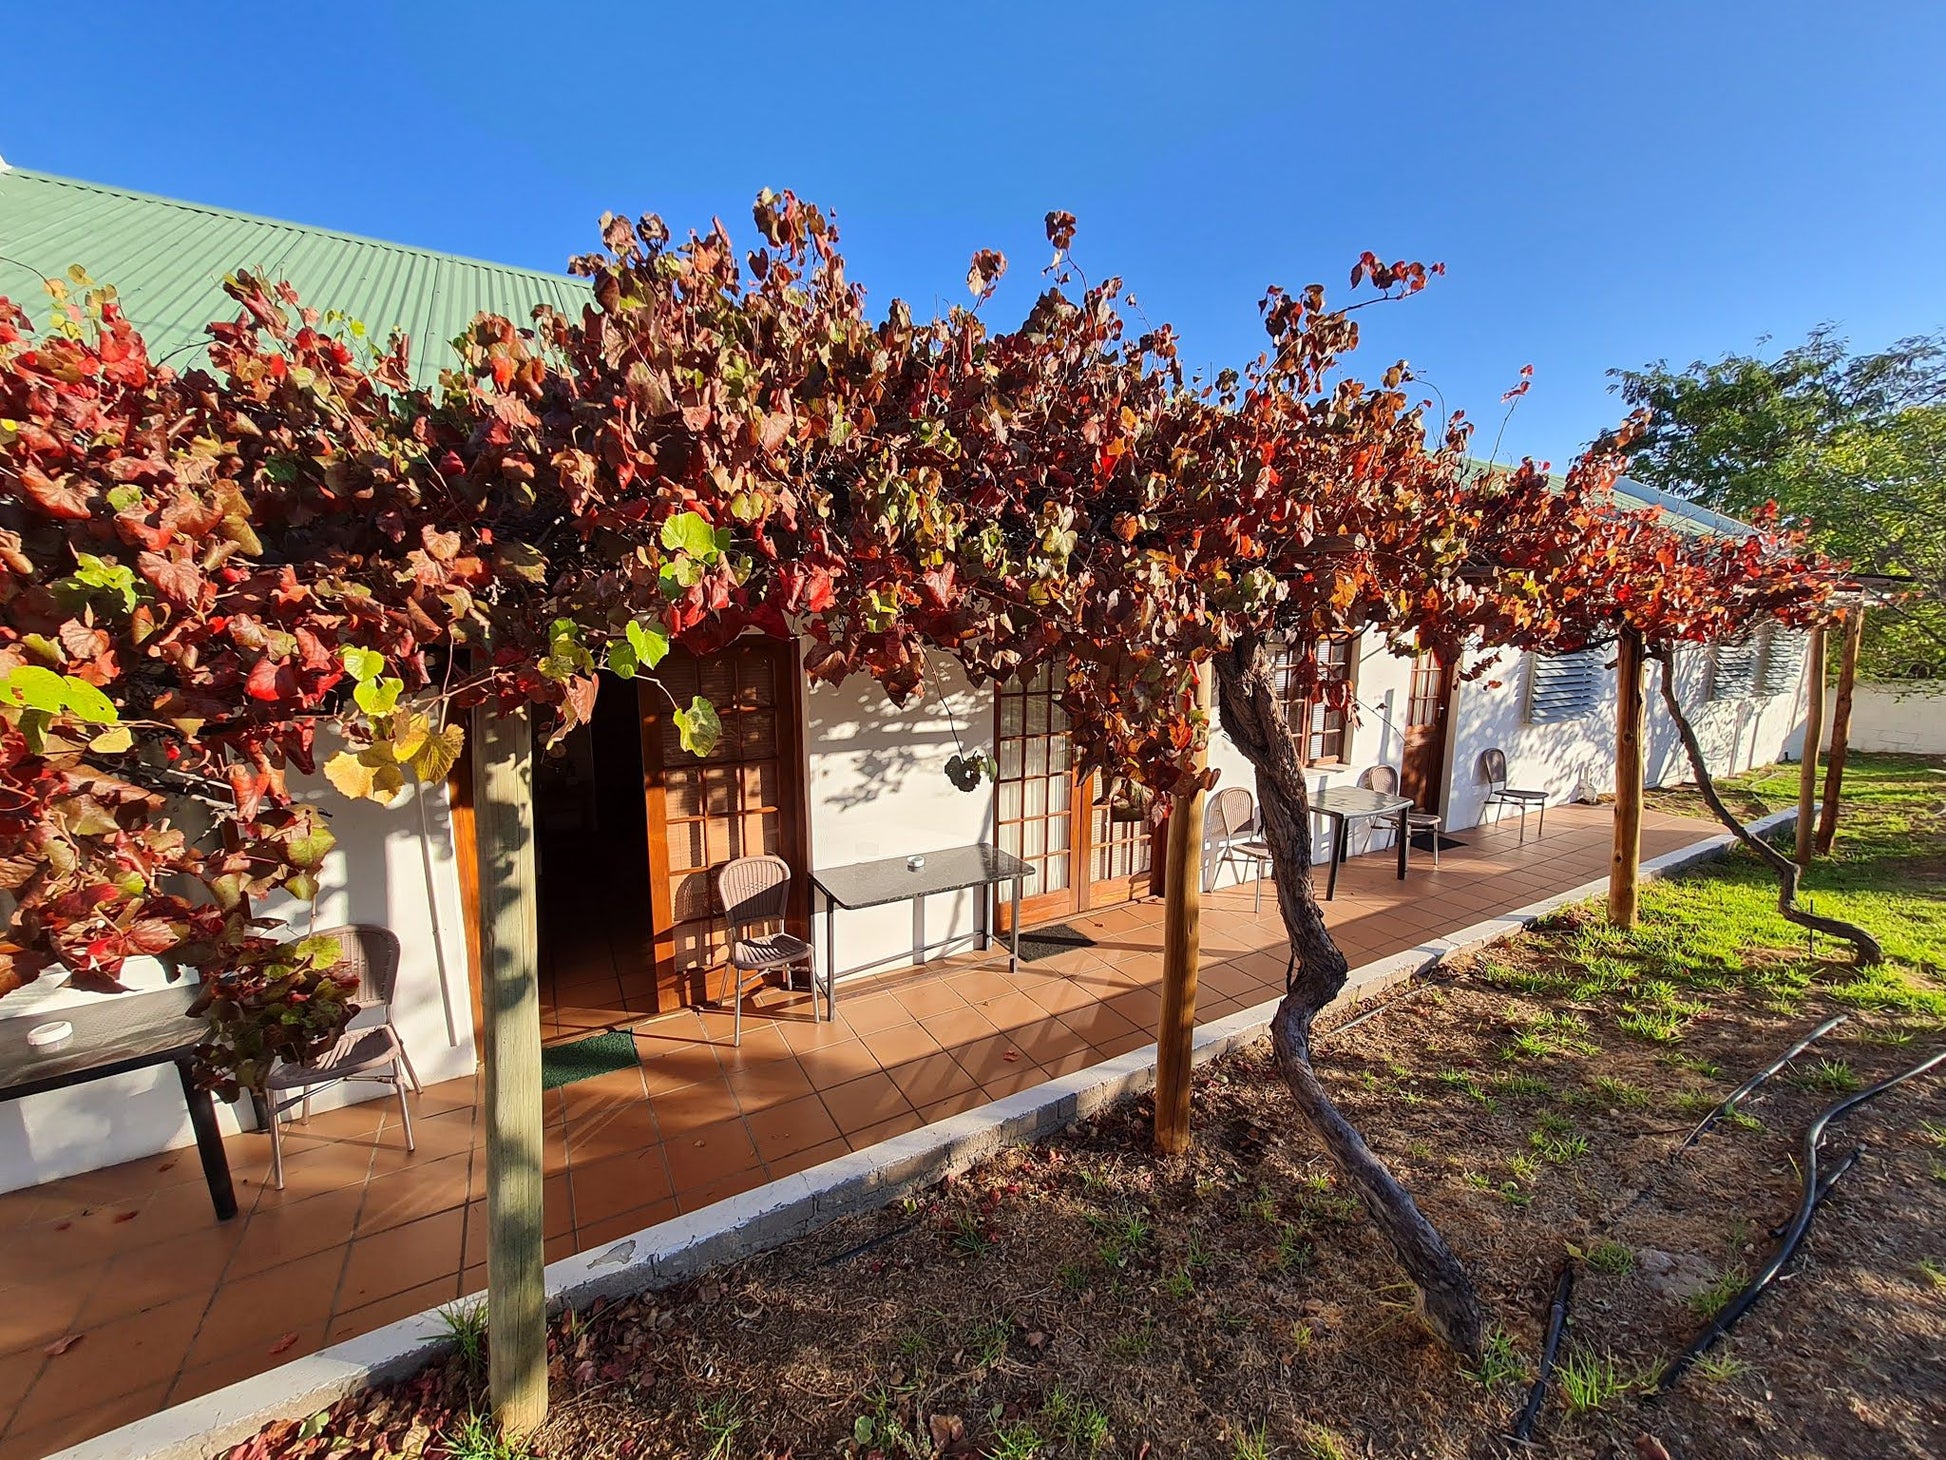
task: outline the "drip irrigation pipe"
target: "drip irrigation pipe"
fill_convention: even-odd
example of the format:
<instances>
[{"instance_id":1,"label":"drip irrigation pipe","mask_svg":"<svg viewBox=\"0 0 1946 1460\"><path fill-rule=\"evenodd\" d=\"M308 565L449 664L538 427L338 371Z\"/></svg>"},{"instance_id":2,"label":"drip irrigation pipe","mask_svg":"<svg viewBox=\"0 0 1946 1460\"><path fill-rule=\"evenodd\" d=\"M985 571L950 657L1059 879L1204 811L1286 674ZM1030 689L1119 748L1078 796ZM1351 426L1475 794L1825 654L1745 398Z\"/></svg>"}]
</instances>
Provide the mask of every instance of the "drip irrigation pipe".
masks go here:
<instances>
[{"instance_id":1,"label":"drip irrigation pipe","mask_svg":"<svg viewBox=\"0 0 1946 1460\"><path fill-rule=\"evenodd\" d=\"M1398 1006L1422 993L1432 985L1422 982L1406 990L1397 996L1366 1010L1352 1018L1321 1033L1320 1038L1339 1035L1374 1017Z\"/></svg>"},{"instance_id":2,"label":"drip irrigation pipe","mask_svg":"<svg viewBox=\"0 0 1946 1460\"><path fill-rule=\"evenodd\" d=\"M1783 1068L1813 1043L1844 1022L1850 1016L1841 1013L1821 1023L1765 1068L1745 1081L1702 1120L1676 1150L1685 1150L1692 1146L1719 1120L1735 1108L1740 1101Z\"/></svg>"},{"instance_id":3,"label":"drip irrigation pipe","mask_svg":"<svg viewBox=\"0 0 1946 1460\"><path fill-rule=\"evenodd\" d=\"M1814 1207L1820 1209L1837 1181L1851 1168L1868 1148L1863 1142L1843 1157L1835 1167L1823 1176L1819 1181L1813 1203ZM1773 1239L1781 1238L1788 1229L1789 1222L1775 1224L1767 1233Z\"/></svg>"},{"instance_id":4,"label":"drip irrigation pipe","mask_svg":"<svg viewBox=\"0 0 1946 1460\"><path fill-rule=\"evenodd\" d=\"M1818 1147L1830 1123L1901 1084L1928 1073L1946 1062L1946 1049L1941 1049L1915 1066L1852 1095L1825 1109L1808 1127L1803 1138L1800 1164L1801 1186L1800 1202L1777 1248L1758 1275L1732 1299L1701 1334L1667 1366L1656 1383L1653 1394L1662 1395L1760 1299L1797 1250L1815 1213L1819 1190Z\"/></svg>"},{"instance_id":5,"label":"drip irrigation pipe","mask_svg":"<svg viewBox=\"0 0 1946 1460\"><path fill-rule=\"evenodd\" d=\"M1574 1272L1573 1262L1567 1262L1562 1265L1555 1289L1544 1346L1536 1378L1524 1407L1513 1426L1510 1438L1517 1444L1530 1444L1533 1428L1544 1404L1548 1386L1566 1324L1568 1305L1572 1295Z\"/></svg>"}]
</instances>

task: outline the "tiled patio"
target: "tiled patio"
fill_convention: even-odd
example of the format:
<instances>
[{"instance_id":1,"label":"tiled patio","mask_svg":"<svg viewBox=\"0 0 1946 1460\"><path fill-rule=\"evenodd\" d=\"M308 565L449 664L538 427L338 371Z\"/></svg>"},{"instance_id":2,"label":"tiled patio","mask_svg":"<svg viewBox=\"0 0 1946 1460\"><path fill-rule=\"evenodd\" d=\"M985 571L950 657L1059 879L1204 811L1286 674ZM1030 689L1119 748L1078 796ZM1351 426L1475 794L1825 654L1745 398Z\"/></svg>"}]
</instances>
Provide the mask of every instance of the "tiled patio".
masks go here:
<instances>
[{"instance_id":1,"label":"tiled patio","mask_svg":"<svg viewBox=\"0 0 1946 1460\"><path fill-rule=\"evenodd\" d=\"M0 1196L0 1460L34 1460L62 1446L484 1286L484 1162L474 1080L429 1087L415 1105L416 1155L403 1151L395 1109L379 1101L322 1114L287 1137L288 1189L265 1189L266 1142L254 1133L230 1141L243 1213L227 1225L214 1222L192 1149ZM814 1024L799 999L773 993L732 1050L727 1015L682 1013L639 1026L640 1067L575 1083L548 1095L547 1234L551 1260L1149 1042L1158 1012L1162 905L1152 900L1075 919L1098 943L1008 972L976 966L978 954L842 985L836 1023ZM1397 882L1389 853L1354 859L1344 870L1328 917L1353 966L1603 875L1610 855L1606 808L1552 808L1547 835L1517 847L1513 829L1466 831L1437 872L1416 852L1409 881ZM1208 1020L1263 1001L1280 988L1285 956L1272 898L1255 917L1248 885L1205 899L1200 1017ZM596 970L563 987L550 1032L562 1038L628 1021L628 991ZM1710 836L1707 824L1651 814L1643 831L1646 856Z\"/></svg>"}]
</instances>

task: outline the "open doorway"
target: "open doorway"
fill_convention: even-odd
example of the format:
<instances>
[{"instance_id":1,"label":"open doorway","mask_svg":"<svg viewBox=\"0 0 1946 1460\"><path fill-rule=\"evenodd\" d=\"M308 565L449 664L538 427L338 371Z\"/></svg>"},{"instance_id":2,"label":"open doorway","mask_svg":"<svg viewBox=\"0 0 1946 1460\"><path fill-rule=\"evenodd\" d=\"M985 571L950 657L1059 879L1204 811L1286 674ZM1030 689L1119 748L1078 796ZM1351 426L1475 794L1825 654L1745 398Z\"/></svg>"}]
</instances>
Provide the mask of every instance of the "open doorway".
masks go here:
<instances>
[{"instance_id":1,"label":"open doorway","mask_svg":"<svg viewBox=\"0 0 1946 1460\"><path fill-rule=\"evenodd\" d=\"M639 709L633 685L603 674L592 723L570 735L551 751L535 746L535 815L538 862L540 969L544 1032L563 1039L629 1024L659 1012L655 973Z\"/></svg>"}]
</instances>

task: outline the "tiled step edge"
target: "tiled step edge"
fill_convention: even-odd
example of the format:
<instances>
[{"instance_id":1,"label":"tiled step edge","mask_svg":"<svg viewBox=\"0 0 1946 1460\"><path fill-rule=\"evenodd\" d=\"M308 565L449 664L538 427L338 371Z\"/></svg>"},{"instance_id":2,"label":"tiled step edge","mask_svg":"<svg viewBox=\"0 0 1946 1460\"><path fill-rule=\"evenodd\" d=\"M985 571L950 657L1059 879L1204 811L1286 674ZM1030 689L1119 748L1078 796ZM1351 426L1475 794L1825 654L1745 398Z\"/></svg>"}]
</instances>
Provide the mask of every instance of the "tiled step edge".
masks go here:
<instances>
[{"instance_id":1,"label":"tiled step edge","mask_svg":"<svg viewBox=\"0 0 1946 1460\"><path fill-rule=\"evenodd\" d=\"M1153 1088L1156 1046L1150 1045L792 1175L549 1265L545 1276L550 1308L585 1305L598 1296L620 1297L677 1283L715 1267L782 1245L849 1214L871 1210L968 1167L1005 1146L1048 1135L1103 1107ZM429 1310L72 1446L49 1460L200 1460L242 1441L274 1419L307 1417L361 1387L412 1373L434 1359L450 1337L440 1310ZM1496 940L1563 906L1603 893L1605 877L1354 969L1335 1006L1360 1003L1463 952ZM1274 999L1197 1027L1193 1058L1198 1065L1261 1038L1278 1003ZM1643 862L1643 877L1654 878L1724 852L1735 839L1723 833ZM1759 835L1795 821L1794 807L1750 824ZM449 1306L468 1307L483 1300L477 1295Z\"/></svg>"}]
</instances>

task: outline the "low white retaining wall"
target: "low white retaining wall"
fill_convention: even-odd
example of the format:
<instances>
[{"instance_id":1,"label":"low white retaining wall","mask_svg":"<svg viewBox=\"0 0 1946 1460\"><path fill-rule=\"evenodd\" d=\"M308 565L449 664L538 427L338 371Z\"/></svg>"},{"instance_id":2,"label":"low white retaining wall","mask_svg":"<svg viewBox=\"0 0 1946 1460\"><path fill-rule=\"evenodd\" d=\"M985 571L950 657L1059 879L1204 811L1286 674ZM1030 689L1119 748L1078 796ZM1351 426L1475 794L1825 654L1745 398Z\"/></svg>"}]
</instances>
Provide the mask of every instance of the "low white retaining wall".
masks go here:
<instances>
[{"instance_id":1,"label":"low white retaining wall","mask_svg":"<svg viewBox=\"0 0 1946 1460\"><path fill-rule=\"evenodd\" d=\"M1890 684L1858 684L1855 689L1849 744L1854 750L1946 755L1946 685L1920 683L1909 686ZM1825 745L1831 743L1827 726Z\"/></svg>"},{"instance_id":2,"label":"low white retaining wall","mask_svg":"<svg viewBox=\"0 0 1946 1460\"><path fill-rule=\"evenodd\" d=\"M545 1270L550 1309L661 1288L813 1232L846 1215L878 1208L964 1169L1006 1145L1049 1135L1103 1107L1153 1088L1157 1048L1154 1044L782 1179L551 1264ZM354 1390L413 1372L435 1359L450 1340L450 1325L435 1308L60 1451L49 1460L202 1460L242 1441L275 1418L306 1418ZM1434 968L1449 957L1507 936L1557 909L1604 892L1605 877L1357 968L1333 1007L1349 1007ZM1196 1028L1192 1059L1199 1065L1262 1038L1279 1003L1275 999ZM1657 877L1720 854L1735 844L1726 832L1642 863L1644 878ZM1795 822L1794 807L1751 824L1759 834ZM469 1307L485 1301L478 1293L450 1307Z\"/></svg>"}]
</instances>

